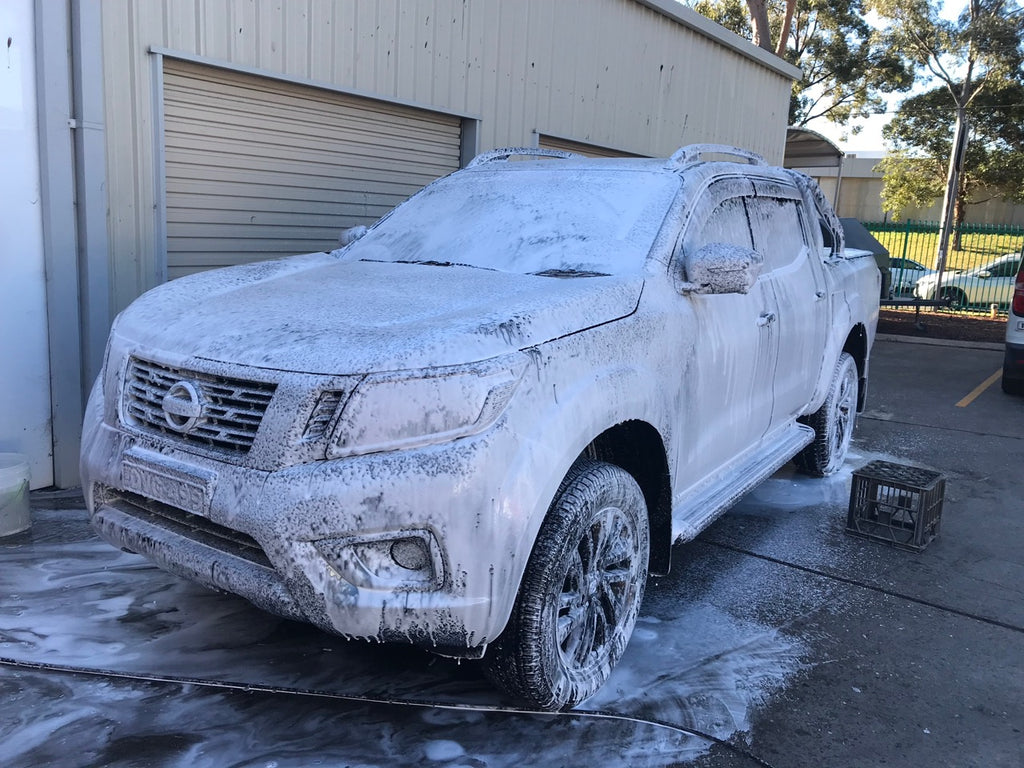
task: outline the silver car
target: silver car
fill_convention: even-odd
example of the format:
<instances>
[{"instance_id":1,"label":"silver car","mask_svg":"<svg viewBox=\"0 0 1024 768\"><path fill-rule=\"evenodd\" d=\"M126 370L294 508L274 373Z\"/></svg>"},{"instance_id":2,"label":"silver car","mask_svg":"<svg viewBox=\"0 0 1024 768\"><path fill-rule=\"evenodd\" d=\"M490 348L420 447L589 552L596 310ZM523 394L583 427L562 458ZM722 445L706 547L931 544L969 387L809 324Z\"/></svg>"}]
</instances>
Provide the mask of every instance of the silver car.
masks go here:
<instances>
[{"instance_id":1,"label":"silver car","mask_svg":"<svg viewBox=\"0 0 1024 768\"><path fill-rule=\"evenodd\" d=\"M914 290L914 295L923 299L943 299L948 300L952 308L987 307L993 303L1005 308L1013 297L1015 278L1021 254L1010 253L970 270L947 272L943 274L941 285L937 287L938 273L933 273L919 279Z\"/></svg>"},{"instance_id":2,"label":"silver car","mask_svg":"<svg viewBox=\"0 0 1024 768\"><path fill-rule=\"evenodd\" d=\"M935 272L919 262L904 257L895 257L890 259L890 270L892 281L891 289L894 297L908 297L913 295L915 286L919 279Z\"/></svg>"}]
</instances>

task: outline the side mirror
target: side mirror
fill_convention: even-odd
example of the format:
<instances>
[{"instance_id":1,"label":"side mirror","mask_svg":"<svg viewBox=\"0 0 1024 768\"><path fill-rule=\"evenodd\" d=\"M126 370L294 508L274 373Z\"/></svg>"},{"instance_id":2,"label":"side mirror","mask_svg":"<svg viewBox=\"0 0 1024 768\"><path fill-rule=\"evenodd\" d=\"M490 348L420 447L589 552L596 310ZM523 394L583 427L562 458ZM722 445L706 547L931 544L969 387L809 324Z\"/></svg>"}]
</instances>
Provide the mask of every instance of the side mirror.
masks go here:
<instances>
[{"instance_id":1,"label":"side mirror","mask_svg":"<svg viewBox=\"0 0 1024 768\"><path fill-rule=\"evenodd\" d=\"M984 270L979 272L977 276L982 279L987 279L992 277L992 272L988 270Z\"/></svg>"},{"instance_id":2,"label":"side mirror","mask_svg":"<svg viewBox=\"0 0 1024 768\"><path fill-rule=\"evenodd\" d=\"M357 225L343 230L338 238L339 246L343 248L355 242L364 236L369 229L363 225Z\"/></svg>"},{"instance_id":3,"label":"side mirror","mask_svg":"<svg viewBox=\"0 0 1024 768\"><path fill-rule=\"evenodd\" d=\"M755 283L761 271L763 257L757 252L745 247L724 243L710 243L691 253L684 255L683 264L687 282L682 289L704 294L724 294L733 293L746 294Z\"/></svg>"}]
</instances>

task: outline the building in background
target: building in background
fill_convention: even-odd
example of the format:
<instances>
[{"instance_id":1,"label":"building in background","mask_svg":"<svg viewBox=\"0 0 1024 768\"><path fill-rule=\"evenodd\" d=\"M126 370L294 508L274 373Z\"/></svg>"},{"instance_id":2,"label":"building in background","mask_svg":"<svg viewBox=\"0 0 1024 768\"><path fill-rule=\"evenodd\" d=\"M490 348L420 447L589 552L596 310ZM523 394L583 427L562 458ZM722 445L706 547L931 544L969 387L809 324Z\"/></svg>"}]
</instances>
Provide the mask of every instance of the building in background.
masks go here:
<instances>
[{"instance_id":1,"label":"building in background","mask_svg":"<svg viewBox=\"0 0 1024 768\"><path fill-rule=\"evenodd\" d=\"M881 157L861 157L855 154L847 154L843 159L838 210L840 216L849 217L868 222L879 222L891 220L894 216L883 211L881 197L884 180L882 174L874 170L880 161ZM999 196L981 189L973 198L980 201L967 207L966 223L973 224L1024 226L1024 206L1002 200ZM908 208L901 212L900 220L938 222L941 218L942 199L936 199L930 207L920 208ZM817 178L825 194L831 199L837 184L837 175L835 169L820 168L808 169L804 171Z\"/></svg>"}]
</instances>

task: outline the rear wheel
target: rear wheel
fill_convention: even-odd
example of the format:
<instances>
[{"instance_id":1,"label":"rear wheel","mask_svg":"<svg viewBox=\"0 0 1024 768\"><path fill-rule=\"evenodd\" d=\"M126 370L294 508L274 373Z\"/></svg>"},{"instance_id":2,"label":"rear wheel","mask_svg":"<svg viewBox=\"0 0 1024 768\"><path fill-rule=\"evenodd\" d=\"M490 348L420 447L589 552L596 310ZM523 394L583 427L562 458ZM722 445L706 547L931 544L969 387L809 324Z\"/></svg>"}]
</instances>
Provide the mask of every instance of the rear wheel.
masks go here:
<instances>
[{"instance_id":1,"label":"rear wheel","mask_svg":"<svg viewBox=\"0 0 1024 768\"><path fill-rule=\"evenodd\" d=\"M500 637L488 648L484 663L486 674L499 688L541 710L569 709L594 693L603 685L625 648L632 633L642 599L648 570L649 538L647 511L642 491L629 473L611 464L586 460L577 463L563 482L537 537L509 623Z\"/></svg>"},{"instance_id":2,"label":"rear wheel","mask_svg":"<svg viewBox=\"0 0 1024 768\"><path fill-rule=\"evenodd\" d=\"M1008 378L1004 370L1001 380L1001 386L1004 393L1016 396L1024 396L1024 380L1020 379L1012 379Z\"/></svg>"},{"instance_id":3,"label":"rear wheel","mask_svg":"<svg viewBox=\"0 0 1024 768\"><path fill-rule=\"evenodd\" d=\"M812 476L821 477L835 473L843 464L850 444L856 416L858 381L857 366L852 356L844 352L840 357L835 367L827 398L819 410L800 420L815 431L815 440L796 456L794 460L799 471Z\"/></svg>"}]
</instances>

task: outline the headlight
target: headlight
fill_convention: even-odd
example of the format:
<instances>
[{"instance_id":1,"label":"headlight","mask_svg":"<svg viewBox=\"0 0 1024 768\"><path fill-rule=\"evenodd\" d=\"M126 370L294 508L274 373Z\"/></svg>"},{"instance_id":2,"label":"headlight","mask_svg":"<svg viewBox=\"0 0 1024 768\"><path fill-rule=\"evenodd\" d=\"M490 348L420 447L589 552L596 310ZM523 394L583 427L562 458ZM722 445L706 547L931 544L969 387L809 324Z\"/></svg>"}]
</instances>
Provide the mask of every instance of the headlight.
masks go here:
<instances>
[{"instance_id":1,"label":"headlight","mask_svg":"<svg viewBox=\"0 0 1024 768\"><path fill-rule=\"evenodd\" d=\"M366 376L344 407L328 449L328 457L333 458L426 445L479 433L487 428L499 417L515 391L525 368L524 358L516 356L486 361L471 365Z\"/></svg>"}]
</instances>

